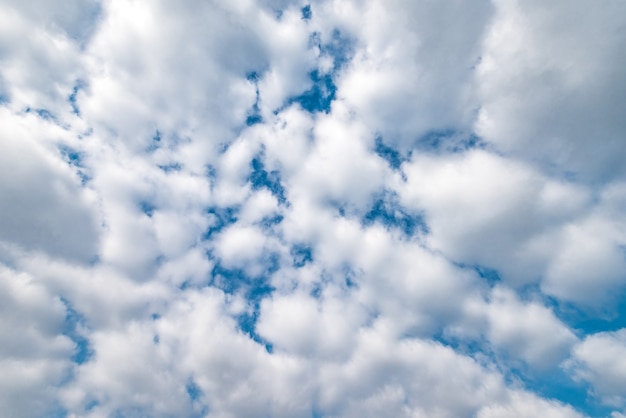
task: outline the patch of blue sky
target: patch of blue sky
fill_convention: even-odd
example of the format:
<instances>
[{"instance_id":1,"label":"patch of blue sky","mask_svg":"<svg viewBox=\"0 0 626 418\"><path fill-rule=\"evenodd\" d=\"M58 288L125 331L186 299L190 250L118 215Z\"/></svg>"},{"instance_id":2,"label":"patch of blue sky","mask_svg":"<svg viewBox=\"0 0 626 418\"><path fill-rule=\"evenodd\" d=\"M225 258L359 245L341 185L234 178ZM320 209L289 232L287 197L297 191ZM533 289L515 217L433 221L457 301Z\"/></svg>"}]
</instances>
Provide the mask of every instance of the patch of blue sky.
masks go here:
<instances>
[{"instance_id":1,"label":"patch of blue sky","mask_svg":"<svg viewBox=\"0 0 626 418\"><path fill-rule=\"evenodd\" d=\"M312 16L311 4L308 4L301 8L302 19L305 20L311 20Z\"/></svg>"},{"instance_id":2,"label":"patch of blue sky","mask_svg":"<svg viewBox=\"0 0 626 418\"><path fill-rule=\"evenodd\" d=\"M290 254L292 258L292 266L296 268L300 268L304 267L308 263L313 262L313 248L309 246L304 244L299 243L292 246L290 250Z\"/></svg>"},{"instance_id":3,"label":"patch of blue sky","mask_svg":"<svg viewBox=\"0 0 626 418\"><path fill-rule=\"evenodd\" d=\"M318 300L322 298L323 294L323 287L322 283L315 283L312 287L312 288L309 294L311 297Z\"/></svg>"},{"instance_id":4,"label":"patch of blue sky","mask_svg":"<svg viewBox=\"0 0 626 418\"><path fill-rule=\"evenodd\" d=\"M575 330L581 337L587 335L594 334L600 332L611 332L626 328L626 299L623 292L619 292L614 295L614 299L606 302L602 306L596 307L585 307L564 301L560 301L554 298L547 297L550 304L557 317L571 328Z\"/></svg>"},{"instance_id":5,"label":"patch of blue sky","mask_svg":"<svg viewBox=\"0 0 626 418\"><path fill-rule=\"evenodd\" d=\"M339 216L342 217L346 217L354 212L355 211L351 208L350 208L348 204L334 200L327 200L329 201L325 202L328 207L334 209L335 213Z\"/></svg>"},{"instance_id":6,"label":"patch of blue sky","mask_svg":"<svg viewBox=\"0 0 626 418\"><path fill-rule=\"evenodd\" d=\"M262 345L268 353L272 353L274 348L272 343L259 335L256 331L256 326L259 316L259 304L255 304L252 312L246 312L237 316L236 319L240 330L250 338L258 344Z\"/></svg>"},{"instance_id":7,"label":"patch of blue sky","mask_svg":"<svg viewBox=\"0 0 626 418\"><path fill-rule=\"evenodd\" d=\"M61 298L62 301L66 309L66 314L62 334L67 336L74 342L75 346L74 353L71 359L75 364L82 364L88 361L93 356L94 352L90 345L88 340L83 333L86 328L85 318L81 314L76 311L68 300Z\"/></svg>"},{"instance_id":8,"label":"patch of blue sky","mask_svg":"<svg viewBox=\"0 0 626 418\"><path fill-rule=\"evenodd\" d=\"M246 124L247 126L251 126L262 123L263 119L260 113L260 111L257 103L256 102L251 111L246 118Z\"/></svg>"},{"instance_id":9,"label":"patch of blue sky","mask_svg":"<svg viewBox=\"0 0 626 418\"><path fill-rule=\"evenodd\" d=\"M320 112L329 113L331 108L331 104L335 97L337 89L331 74L323 74L317 69L312 71L309 76L314 85L310 89L299 95L288 99L287 105L298 103L305 110L311 113Z\"/></svg>"},{"instance_id":10,"label":"patch of blue sky","mask_svg":"<svg viewBox=\"0 0 626 418\"><path fill-rule=\"evenodd\" d=\"M254 341L264 346L267 351L271 353L273 349L272 344L264 339L256 333L256 324L259 318L260 304L263 299L271 296L275 289L269 282L269 278L280 266L278 255L274 254L271 254L266 257L265 273L260 277L249 277L244 270L237 268L226 268L217 260L211 274L213 278L211 285L217 287L227 294L238 294L246 300L249 310L242 313L236 316L237 323L240 330Z\"/></svg>"},{"instance_id":11,"label":"patch of blue sky","mask_svg":"<svg viewBox=\"0 0 626 418\"><path fill-rule=\"evenodd\" d=\"M209 164L205 166L205 176L208 180L209 182L209 186L211 190L214 190L218 180L217 175L217 169L212 165Z\"/></svg>"},{"instance_id":12,"label":"patch of blue sky","mask_svg":"<svg viewBox=\"0 0 626 418\"><path fill-rule=\"evenodd\" d=\"M258 86L258 82L260 78L259 72L253 71L246 74L246 79L251 82L255 84L256 95L255 102L247 114L246 121L246 125L250 126L264 122L260 110L259 103L260 99L260 95Z\"/></svg>"},{"instance_id":13,"label":"patch of blue sky","mask_svg":"<svg viewBox=\"0 0 626 418\"><path fill-rule=\"evenodd\" d=\"M186 391L191 401L196 401L200 399L203 395L203 393L201 389L197 384L191 377L186 384Z\"/></svg>"},{"instance_id":14,"label":"patch of blue sky","mask_svg":"<svg viewBox=\"0 0 626 418\"><path fill-rule=\"evenodd\" d=\"M213 223L205 232L203 236L203 240L210 240L217 233L218 233L228 226L237 222L238 218L239 207L221 207L215 206L207 209L207 213L213 215Z\"/></svg>"},{"instance_id":15,"label":"patch of blue sky","mask_svg":"<svg viewBox=\"0 0 626 418\"><path fill-rule=\"evenodd\" d=\"M258 71L254 70L246 73L246 78L247 80L256 84L260 79L262 76L262 71Z\"/></svg>"},{"instance_id":16,"label":"patch of blue sky","mask_svg":"<svg viewBox=\"0 0 626 418\"><path fill-rule=\"evenodd\" d=\"M272 230L275 226L280 224L283 220L284 216L280 214L274 214L276 215L267 216L263 218L259 222L259 224L264 231L268 232Z\"/></svg>"},{"instance_id":17,"label":"patch of blue sky","mask_svg":"<svg viewBox=\"0 0 626 418\"><path fill-rule=\"evenodd\" d=\"M525 387L529 390L545 398L554 399L570 405L580 412L591 417L608 417L613 409L602 404L598 399L593 396L592 387L585 382L572 380L571 376L564 371L556 368L548 373L543 373L534 375L526 371L515 373L514 378L522 381Z\"/></svg>"},{"instance_id":18,"label":"patch of blue sky","mask_svg":"<svg viewBox=\"0 0 626 418\"><path fill-rule=\"evenodd\" d=\"M286 105L297 103L305 110L311 113L319 112L330 113L331 104L335 100L337 88L333 78L337 72L344 64L350 60L354 50L353 43L350 39L345 37L339 30L335 29L332 33L331 37L327 42L323 42L319 32L312 33L309 39L309 48L315 47L319 48L321 56L331 56L333 61L333 66L331 72L326 72L319 69L315 69L309 73L310 79L313 83L312 87L308 90L297 96L292 97L288 99ZM307 16L313 16L309 7Z\"/></svg>"},{"instance_id":19,"label":"patch of blue sky","mask_svg":"<svg viewBox=\"0 0 626 418\"><path fill-rule=\"evenodd\" d=\"M77 116L81 116L80 108L78 107L77 98L78 93L81 89L85 87L85 82L79 79L74 86L72 90L72 92L68 97L68 101L70 105L72 108L72 112Z\"/></svg>"},{"instance_id":20,"label":"patch of blue sky","mask_svg":"<svg viewBox=\"0 0 626 418\"><path fill-rule=\"evenodd\" d=\"M358 285L358 281L357 274L351 269L346 269L343 279L343 287L346 289L355 289L359 287Z\"/></svg>"},{"instance_id":21,"label":"patch of blue sky","mask_svg":"<svg viewBox=\"0 0 626 418\"><path fill-rule=\"evenodd\" d=\"M476 339L458 338L455 336L451 335L444 329L438 329L432 336L433 340L443 345L451 348L456 352L473 358L482 364L486 363L493 364L497 363L496 358L487 341L483 338Z\"/></svg>"},{"instance_id":22,"label":"patch of blue sky","mask_svg":"<svg viewBox=\"0 0 626 418\"><path fill-rule=\"evenodd\" d=\"M152 152L158 149L162 146L162 133L157 129L156 128L155 132L151 138L146 151L151 152Z\"/></svg>"},{"instance_id":23,"label":"patch of blue sky","mask_svg":"<svg viewBox=\"0 0 626 418\"><path fill-rule=\"evenodd\" d=\"M91 178L87 173L86 169L83 163L83 155L81 152L74 149L66 145L58 145L58 150L62 157L70 166L74 168L76 173L79 177L83 185L87 183Z\"/></svg>"},{"instance_id":24,"label":"patch of blue sky","mask_svg":"<svg viewBox=\"0 0 626 418\"><path fill-rule=\"evenodd\" d=\"M35 109L34 112L41 118L45 120L49 120L52 121L56 120L56 118L51 112L46 109Z\"/></svg>"},{"instance_id":25,"label":"patch of blue sky","mask_svg":"<svg viewBox=\"0 0 626 418\"><path fill-rule=\"evenodd\" d=\"M322 56L330 56L333 60L333 65L332 72L335 72L343 67L354 56L354 42L351 38L347 37L338 29L334 29L329 39L325 43L322 39L320 32L313 32L309 38L309 47L318 47Z\"/></svg>"},{"instance_id":26,"label":"patch of blue sky","mask_svg":"<svg viewBox=\"0 0 626 418\"><path fill-rule=\"evenodd\" d=\"M152 135L148 138L146 138L147 143L146 152L152 152L162 148L175 149L179 144L183 143L187 143L192 140L188 137L179 135L175 132L168 132L165 134L164 132L157 128Z\"/></svg>"},{"instance_id":27,"label":"patch of blue sky","mask_svg":"<svg viewBox=\"0 0 626 418\"><path fill-rule=\"evenodd\" d=\"M495 269L491 268L491 267L478 264L469 264L457 262L450 260L451 263L462 269L468 270L473 272L479 277L487 284L491 287L502 281L500 273Z\"/></svg>"},{"instance_id":28,"label":"patch of blue sky","mask_svg":"<svg viewBox=\"0 0 626 418\"><path fill-rule=\"evenodd\" d=\"M287 200L285 194L285 190L282 185L279 171L273 170L268 172L265 168L265 166L262 160L262 154L252 159L250 164L251 168L251 173L248 178L248 180L252 186L253 189L256 190L264 188L268 190L275 196L279 203L286 204Z\"/></svg>"},{"instance_id":29,"label":"patch of blue sky","mask_svg":"<svg viewBox=\"0 0 626 418\"><path fill-rule=\"evenodd\" d=\"M375 146L374 150L376 154L387 162L391 168L395 170L399 170L403 162L407 161L409 159L407 157L402 155L398 150L386 144L381 136L377 136L375 140Z\"/></svg>"},{"instance_id":30,"label":"patch of blue sky","mask_svg":"<svg viewBox=\"0 0 626 418\"><path fill-rule=\"evenodd\" d=\"M160 165L158 165L159 169L166 173L174 172L178 172L182 169L182 165L179 163L175 162L173 163L166 164Z\"/></svg>"},{"instance_id":31,"label":"patch of blue sky","mask_svg":"<svg viewBox=\"0 0 626 418\"><path fill-rule=\"evenodd\" d=\"M471 268L477 273L479 277L480 277L492 286L501 281L501 277L499 272L495 269L486 266L478 265L473 265Z\"/></svg>"},{"instance_id":32,"label":"patch of blue sky","mask_svg":"<svg viewBox=\"0 0 626 418\"><path fill-rule=\"evenodd\" d=\"M233 294L241 290L242 287L250 286L248 285L254 280L247 276L243 269L239 268L227 268L218 260L211 271L211 285L223 291L224 293Z\"/></svg>"},{"instance_id":33,"label":"patch of blue sky","mask_svg":"<svg viewBox=\"0 0 626 418\"><path fill-rule=\"evenodd\" d=\"M426 133L417 139L415 144L415 148L421 151L425 151L447 153L460 153L477 148L485 148L486 144L481 138L472 133L468 133L452 129L441 129L439 130L432 130Z\"/></svg>"},{"instance_id":34,"label":"patch of blue sky","mask_svg":"<svg viewBox=\"0 0 626 418\"><path fill-rule=\"evenodd\" d=\"M369 211L362 217L362 225L367 226L378 223L389 229L396 229L401 231L407 237L412 237L417 234L423 235L428 233L428 227L422 215L410 212L409 210L401 206L398 200L397 194L385 189L382 193L375 197L374 201Z\"/></svg>"},{"instance_id":35,"label":"patch of blue sky","mask_svg":"<svg viewBox=\"0 0 626 418\"><path fill-rule=\"evenodd\" d=\"M206 417L209 412L209 407L203 401L206 399L202 390L193 379L194 378L189 378L185 386L186 393L194 407L196 414L192 415L195 417Z\"/></svg>"},{"instance_id":36,"label":"patch of blue sky","mask_svg":"<svg viewBox=\"0 0 626 418\"><path fill-rule=\"evenodd\" d=\"M24 112L28 114L30 113L34 113L40 118L44 120L54 122L56 123L57 119L55 115L47 109L41 108L34 109L30 107L25 107Z\"/></svg>"},{"instance_id":37,"label":"patch of blue sky","mask_svg":"<svg viewBox=\"0 0 626 418\"><path fill-rule=\"evenodd\" d=\"M155 205L148 201L144 200L139 202L139 206L142 212L148 217L152 217L154 213L155 210L157 209Z\"/></svg>"},{"instance_id":38,"label":"patch of blue sky","mask_svg":"<svg viewBox=\"0 0 626 418\"><path fill-rule=\"evenodd\" d=\"M237 292L245 294L246 298L258 295L262 295L274 289L269 284L269 277L278 270L281 264L279 255L275 253L269 253L262 256L255 260L260 268L255 276L251 277L243 268L224 266L221 260L213 257L210 252L206 255L215 262L211 274L211 285L220 289L226 293L232 294Z\"/></svg>"},{"instance_id":39,"label":"patch of blue sky","mask_svg":"<svg viewBox=\"0 0 626 418\"><path fill-rule=\"evenodd\" d=\"M61 154L68 163L73 166L82 167L82 158L83 160L82 154L78 151L66 145L62 145L57 148Z\"/></svg>"}]
</instances>

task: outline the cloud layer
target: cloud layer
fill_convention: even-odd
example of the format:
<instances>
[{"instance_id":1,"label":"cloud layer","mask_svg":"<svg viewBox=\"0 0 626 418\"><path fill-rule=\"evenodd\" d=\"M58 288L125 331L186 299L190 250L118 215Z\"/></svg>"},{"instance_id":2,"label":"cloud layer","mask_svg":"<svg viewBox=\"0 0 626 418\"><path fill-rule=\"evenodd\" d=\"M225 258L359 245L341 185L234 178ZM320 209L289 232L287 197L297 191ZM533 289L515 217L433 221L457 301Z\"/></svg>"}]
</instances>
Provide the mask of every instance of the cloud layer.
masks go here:
<instances>
[{"instance_id":1,"label":"cloud layer","mask_svg":"<svg viewBox=\"0 0 626 418\"><path fill-rule=\"evenodd\" d=\"M0 8L0 219L0 408L7 417L548 417L621 416L626 413L626 347L623 294L626 275L626 194L624 120L620 112L626 104L623 49L626 43L626 10L621 2L556 1L552 2L320 0L309 3L285 1L284 0L3 2Z\"/></svg>"}]
</instances>

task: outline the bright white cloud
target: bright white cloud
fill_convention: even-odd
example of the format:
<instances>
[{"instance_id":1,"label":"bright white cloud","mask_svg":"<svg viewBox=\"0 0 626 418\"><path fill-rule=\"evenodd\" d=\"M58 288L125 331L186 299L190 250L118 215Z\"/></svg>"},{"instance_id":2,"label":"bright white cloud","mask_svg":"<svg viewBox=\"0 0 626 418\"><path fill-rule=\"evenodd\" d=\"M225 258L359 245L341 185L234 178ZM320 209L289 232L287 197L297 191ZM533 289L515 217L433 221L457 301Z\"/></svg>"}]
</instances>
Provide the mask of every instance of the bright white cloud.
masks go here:
<instances>
[{"instance_id":1,"label":"bright white cloud","mask_svg":"<svg viewBox=\"0 0 626 418\"><path fill-rule=\"evenodd\" d=\"M607 403L622 408L626 406L626 393L624 389L626 380L626 331L622 329L614 332L607 332L590 335L573 349L571 359L566 365L576 378L587 381L592 384L592 390Z\"/></svg>"},{"instance_id":2,"label":"bright white cloud","mask_svg":"<svg viewBox=\"0 0 626 418\"><path fill-rule=\"evenodd\" d=\"M504 355L506 361L520 360L540 370L558 366L568 355L569 351L577 340L573 332L556 317L553 312L538 301L521 302L512 290L501 287L495 287L487 299L477 299L469 300L465 307L465 314L460 323L451 327L447 330L452 336L478 338L481 334L485 335L497 354Z\"/></svg>"},{"instance_id":3,"label":"bright white cloud","mask_svg":"<svg viewBox=\"0 0 626 418\"><path fill-rule=\"evenodd\" d=\"M9 0L0 5L0 311L0 408L11 416L352 417L374 416L439 417L580 417L594 413L622 416L624 404L624 332L615 330L626 273L626 191L622 170L624 83L620 72L626 33L621 5L614 1L596 7L582 1L548 3L372 0L156 1L20 2ZM570 407L553 373L581 391L589 384L591 398ZM584 324L600 322L609 332L592 333Z\"/></svg>"}]
</instances>

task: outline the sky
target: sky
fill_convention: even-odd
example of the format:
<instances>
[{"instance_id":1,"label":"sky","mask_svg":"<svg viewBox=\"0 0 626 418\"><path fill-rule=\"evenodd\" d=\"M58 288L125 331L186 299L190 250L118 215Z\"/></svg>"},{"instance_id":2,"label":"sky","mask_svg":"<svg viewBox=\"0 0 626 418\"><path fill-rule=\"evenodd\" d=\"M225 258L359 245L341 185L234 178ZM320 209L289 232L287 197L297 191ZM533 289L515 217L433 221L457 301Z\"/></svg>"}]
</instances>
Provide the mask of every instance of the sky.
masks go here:
<instances>
[{"instance_id":1,"label":"sky","mask_svg":"<svg viewBox=\"0 0 626 418\"><path fill-rule=\"evenodd\" d=\"M0 412L6 418L98 418L417 417L536 418L626 417L626 2L620 0L293 0L0 0Z\"/></svg>"}]
</instances>

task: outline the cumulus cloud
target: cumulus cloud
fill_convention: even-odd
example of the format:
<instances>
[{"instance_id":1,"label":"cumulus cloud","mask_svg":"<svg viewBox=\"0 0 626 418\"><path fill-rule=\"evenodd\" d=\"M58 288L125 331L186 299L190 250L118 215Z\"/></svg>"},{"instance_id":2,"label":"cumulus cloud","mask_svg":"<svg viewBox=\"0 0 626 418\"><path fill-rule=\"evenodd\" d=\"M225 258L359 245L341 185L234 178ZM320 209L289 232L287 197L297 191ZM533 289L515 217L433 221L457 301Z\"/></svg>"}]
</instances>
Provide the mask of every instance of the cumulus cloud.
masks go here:
<instances>
[{"instance_id":1,"label":"cumulus cloud","mask_svg":"<svg viewBox=\"0 0 626 418\"><path fill-rule=\"evenodd\" d=\"M622 57L618 52L624 47L625 21L619 17L624 11L622 2L607 2L603 7L591 8L585 1L541 3L537 2L495 1L496 18L491 24L484 42L484 48L476 75L479 95L481 99L481 110L476 122L477 133L504 150L532 160L539 160L545 165L588 181L604 181L622 178L623 143L619 138L624 134L624 120L617 110L626 96L624 80L620 73L623 66ZM574 25L577 30L569 30Z\"/></svg>"},{"instance_id":2,"label":"cumulus cloud","mask_svg":"<svg viewBox=\"0 0 626 418\"><path fill-rule=\"evenodd\" d=\"M626 364L624 364L624 355L626 351L626 332L623 328L614 332L606 332L589 335L573 349L571 358L566 365L576 378L590 382L595 393L603 399L606 403L623 408L626 404L626 393L623 389L626 378Z\"/></svg>"},{"instance_id":3,"label":"cumulus cloud","mask_svg":"<svg viewBox=\"0 0 626 418\"><path fill-rule=\"evenodd\" d=\"M30 275L13 270L3 266L0 270L2 294L0 327L1 331L0 367L3 372L0 381L1 390L0 406L7 416L41 416L53 412L58 394L56 386L62 383L70 368L74 345L71 339L63 334L65 313L65 308L61 300Z\"/></svg>"},{"instance_id":4,"label":"cumulus cloud","mask_svg":"<svg viewBox=\"0 0 626 418\"><path fill-rule=\"evenodd\" d=\"M620 321L626 269L626 188L622 165L624 84L621 72L626 31L619 1L593 7L585 2L443 1L316 0L156 1L95 1L81 2L4 2L0 7L0 163L0 407L8 416L123 417L381 417L575 417L624 414L624 334ZM577 400L570 394L586 392L588 398Z\"/></svg>"},{"instance_id":5,"label":"cumulus cloud","mask_svg":"<svg viewBox=\"0 0 626 418\"><path fill-rule=\"evenodd\" d=\"M53 144L60 138L68 137L70 133L49 122L29 113L18 115L3 107L2 112L4 122L0 130L3 139L0 144L0 162L2 173L0 183L0 191L3 197L0 201L0 205L3 215L0 219L0 240L17 244L29 250L43 250L53 255L87 263L96 256L98 249L98 215L95 196L92 191L81 187L80 178L75 168L67 164L67 157Z\"/></svg>"}]
</instances>

